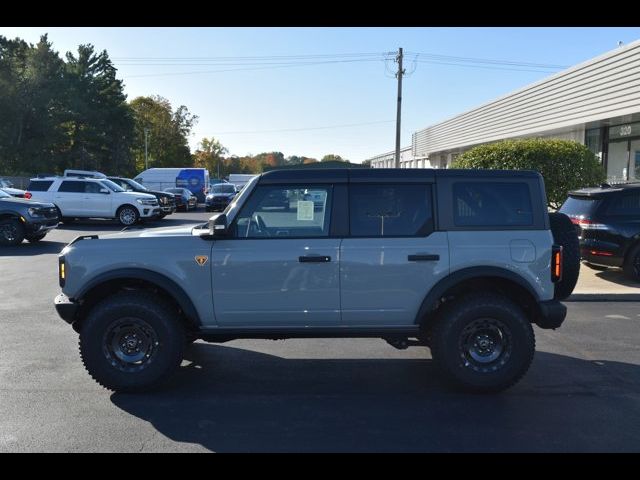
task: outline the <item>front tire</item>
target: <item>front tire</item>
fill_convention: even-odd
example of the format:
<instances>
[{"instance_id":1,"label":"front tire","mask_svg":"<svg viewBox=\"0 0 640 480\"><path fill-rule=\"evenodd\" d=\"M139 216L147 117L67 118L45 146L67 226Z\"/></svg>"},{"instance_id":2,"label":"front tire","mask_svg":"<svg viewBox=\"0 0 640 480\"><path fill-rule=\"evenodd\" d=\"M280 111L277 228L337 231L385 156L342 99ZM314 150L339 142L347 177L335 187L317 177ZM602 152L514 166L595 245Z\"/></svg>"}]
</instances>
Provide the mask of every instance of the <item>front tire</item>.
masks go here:
<instances>
[{"instance_id":1,"label":"front tire","mask_svg":"<svg viewBox=\"0 0 640 480\"><path fill-rule=\"evenodd\" d=\"M117 213L117 217L120 224L124 226L131 226L137 223L139 219L139 214L138 210L134 207L130 205L123 205L118 209Z\"/></svg>"},{"instance_id":2,"label":"front tire","mask_svg":"<svg viewBox=\"0 0 640 480\"><path fill-rule=\"evenodd\" d=\"M141 392L156 388L168 378L177 368L182 360L186 341L185 330L171 306L155 295L143 292L123 292L107 298L94 307L81 325L79 345L81 357L86 369L93 379L105 388L118 392Z\"/></svg>"},{"instance_id":3,"label":"front tire","mask_svg":"<svg viewBox=\"0 0 640 480\"><path fill-rule=\"evenodd\" d=\"M431 350L434 363L445 380L462 390L478 393L487 393L505 390L520 380L527 371L532 361L535 349L535 338L531 324L519 307L504 296L490 292L472 294L453 300L440 311L433 327L431 342Z\"/></svg>"},{"instance_id":4,"label":"front tire","mask_svg":"<svg viewBox=\"0 0 640 480\"><path fill-rule=\"evenodd\" d=\"M16 218L7 218L0 221L0 245L7 246L16 246L22 243L25 237L25 229L21 222Z\"/></svg>"},{"instance_id":5,"label":"front tire","mask_svg":"<svg viewBox=\"0 0 640 480\"><path fill-rule=\"evenodd\" d=\"M46 235L46 232L45 234L41 234L32 236L28 236L26 239L31 243L36 243L43 239Z\"/></svg>"}]
</instances>

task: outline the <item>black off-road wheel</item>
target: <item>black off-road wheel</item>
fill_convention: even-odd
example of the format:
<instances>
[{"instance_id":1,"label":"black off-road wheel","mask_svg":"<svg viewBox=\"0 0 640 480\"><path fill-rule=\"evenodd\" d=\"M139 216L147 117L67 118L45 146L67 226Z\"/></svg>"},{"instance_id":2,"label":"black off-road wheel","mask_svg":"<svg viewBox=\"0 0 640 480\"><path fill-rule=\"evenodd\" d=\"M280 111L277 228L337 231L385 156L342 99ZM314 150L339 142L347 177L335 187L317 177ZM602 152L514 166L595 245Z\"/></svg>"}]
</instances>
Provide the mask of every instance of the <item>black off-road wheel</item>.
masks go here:
<instances>
[{"instance_id":1,"label":"black off-road wheel","mask_svg":"<svg viewBox=\"0 0 640 480\"><path fill-rule=\"evenodd\" d=\"M0 220L0 245L7 246L15 246L21 244L25 237L25 229L21 222L16 218L6 218Z\"/></svg>"},{"instance_id":2,"label":"black off-road wheel","mask_svg":"<svg viewBox=\"0 0 640 480\"><path fill-rule=\"evenodd\" d=\"M463 391L477 393L490 393L505 390L520 380L528 370L533 358L535 347L535 338L531 324L520 307L504 296L489 292L485 293L479 292L455 299L442 307L433 326L430 342L433 361L443 378L454 387Z\"/></svg>"},{"instance_id":3,"label":"black off-road wheel","mask_svg":"<svg viewBox=\"0 0 640 480\"><path fill-rule=\"evenodd\" d=\"M94 307L80 326L79 348L84 365L90 375L103 387L118 392L139 392L152 390L160 386L177 368L182 360L186 341L185 331L173 308L157 296L144 292L122 292L107 298Z\"/></svg>"},{"instance_id":4,"label":"black off-road wheel","mask_svg":"<svg viewBox=\"0 0 640 480\"><path fill-rule=\"evenodd\" d=\"M628 278L637 282L640 282L640 244L638 244L630 250L626 257L625 261L623 265L623 272Z\"/></svg>"},{"instance_id":5,"label":"black off-road wheel","mask_svg":"<svg viewBox=\"0 0 640 480\"><path fill-rule=\"evenodd\" d=\"M578 280L580 267L580 251L579 242L575 227L568 216L559 212L549 213L550 224L555 244L561 245L563 248L562 280L555 284L555 291L554 298L558 300L563 300L569 297L573 291Z\"/></svg>"}]
</instances>

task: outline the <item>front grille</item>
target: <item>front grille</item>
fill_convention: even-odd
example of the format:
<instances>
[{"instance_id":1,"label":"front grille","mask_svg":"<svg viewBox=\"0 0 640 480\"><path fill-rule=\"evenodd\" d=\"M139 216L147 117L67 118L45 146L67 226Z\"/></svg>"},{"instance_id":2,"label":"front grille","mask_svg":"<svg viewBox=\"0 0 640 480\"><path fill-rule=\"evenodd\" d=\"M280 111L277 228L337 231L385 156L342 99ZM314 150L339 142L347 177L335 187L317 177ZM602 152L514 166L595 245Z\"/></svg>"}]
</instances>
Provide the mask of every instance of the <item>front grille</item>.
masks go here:
<instances>
[{"instance_id":1,"label":"front grille","mask_svg":"<svg viewBox=\"0 0 640 480\"><path fill-rule=\"evenodd\" d=\"M47 209L42 209L42 213L44 214L45 218L49 218L53 219L58 217L57 210L54 208L45 208Z\"/></svg>"}]
</instances>

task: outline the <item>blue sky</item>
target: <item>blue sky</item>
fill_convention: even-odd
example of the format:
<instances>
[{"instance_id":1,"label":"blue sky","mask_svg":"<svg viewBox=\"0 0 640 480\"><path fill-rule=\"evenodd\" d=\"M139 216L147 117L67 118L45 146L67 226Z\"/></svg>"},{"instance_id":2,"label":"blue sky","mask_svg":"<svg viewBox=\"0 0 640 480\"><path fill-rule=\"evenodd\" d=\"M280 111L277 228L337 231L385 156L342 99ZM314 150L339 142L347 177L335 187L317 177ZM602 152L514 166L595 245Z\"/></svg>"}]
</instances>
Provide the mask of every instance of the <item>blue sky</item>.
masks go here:
<instances>
[{"instance_id":1,"label":"blue sky","mask_svg":"<svg viewBox=\"0 0 640 480\"><path fill-rule=\"evenodd\" d=\"M272 151L320 158L329 152L357 162L376 154L392 150L395 142L396 81L390 73L395 64L383 60L383 53L395 51L400 47L409 52L567 66L571 66L616 48L618 41L629 43L640 38L640 28L500 28L496 27L466 28L135 28L128 27L53 28L0 27L0 35L36 42L41 34L48 33L55 49L63 54L83 43L91 43L99 50L106 49L114 61L128 97L157 94L169 99L174 106L184 105L200 118L189 141L194 149L202 137L217 137L233 154L241 155ZM537 81L561 69L498 65L506 70L423 62L429 57L406 55L405 65L409 74L403 84L402 146L410 145L413 132ZM255 66L238 66L238 57L350 54L371 53L380 55L342 58L372 60L288 67L249 69ZM211 65L210 57L232 57L221 61L225 66ZM213 73L180 73L226 70ZM258 60L280 63L282 59Z\"/></svg>"}]
</instances>

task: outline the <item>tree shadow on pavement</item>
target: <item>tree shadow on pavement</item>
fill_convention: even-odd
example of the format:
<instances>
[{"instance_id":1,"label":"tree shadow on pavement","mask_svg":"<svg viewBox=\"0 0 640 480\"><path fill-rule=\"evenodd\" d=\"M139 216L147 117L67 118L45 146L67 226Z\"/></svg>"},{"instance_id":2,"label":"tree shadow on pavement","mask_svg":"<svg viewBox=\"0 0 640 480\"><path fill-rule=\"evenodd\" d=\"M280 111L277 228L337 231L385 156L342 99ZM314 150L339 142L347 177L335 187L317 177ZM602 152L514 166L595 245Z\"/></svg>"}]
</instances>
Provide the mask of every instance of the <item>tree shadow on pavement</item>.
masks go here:
<instances>
[{"instance_id":1,"label":"tree shadow on pavement","mask_svg":"<svg viewBox=\"0 0 640 480\"><path fill-rule=\"evenodd\" d=\"M212 451L224 452L333 451L462 451L466 452L515 451L637 451L640 447L640 366L615 362L593 362L556 354L537 352L532 368L520 383L502 394L478 395L456 393L439 380L430 359L290 359L229 346L210 345L198 342L190 347L183 365L167 386L157 392L137 395L113 394L111 400L119 408L150 423L163 435L174 441L199 444Z\"/></svg>"}]
</instances>

